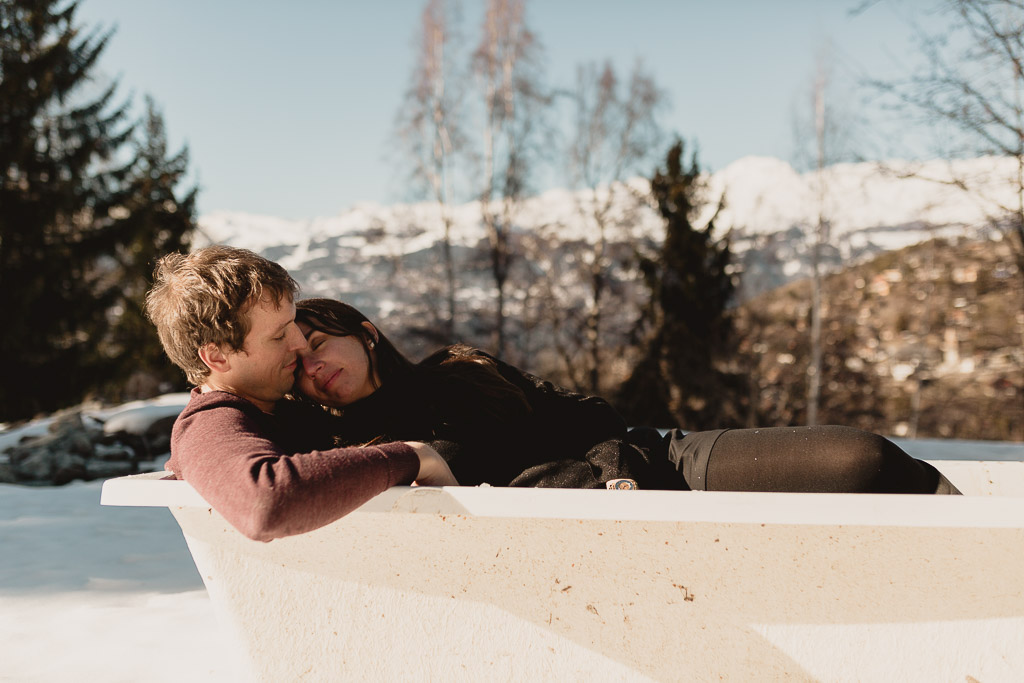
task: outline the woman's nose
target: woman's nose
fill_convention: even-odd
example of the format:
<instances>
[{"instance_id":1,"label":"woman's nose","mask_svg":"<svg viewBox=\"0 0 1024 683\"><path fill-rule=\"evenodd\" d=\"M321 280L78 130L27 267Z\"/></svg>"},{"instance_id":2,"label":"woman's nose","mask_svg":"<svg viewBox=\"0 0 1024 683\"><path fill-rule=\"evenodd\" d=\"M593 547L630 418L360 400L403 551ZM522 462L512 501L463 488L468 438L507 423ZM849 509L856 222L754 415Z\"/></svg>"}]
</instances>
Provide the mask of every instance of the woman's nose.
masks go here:
<instances>
[{"instance_id":1,"label":"woman's nose","mask_svg":"<svg viewBox=\"0 0 1024 683\"><path fill-rule=\"evenodd\" d=\"M311 378L315 378L317 372L321 366L323 364L315 358L307 355L301 355L301 361L305 374Z\"/></svg>"}]
</instances>

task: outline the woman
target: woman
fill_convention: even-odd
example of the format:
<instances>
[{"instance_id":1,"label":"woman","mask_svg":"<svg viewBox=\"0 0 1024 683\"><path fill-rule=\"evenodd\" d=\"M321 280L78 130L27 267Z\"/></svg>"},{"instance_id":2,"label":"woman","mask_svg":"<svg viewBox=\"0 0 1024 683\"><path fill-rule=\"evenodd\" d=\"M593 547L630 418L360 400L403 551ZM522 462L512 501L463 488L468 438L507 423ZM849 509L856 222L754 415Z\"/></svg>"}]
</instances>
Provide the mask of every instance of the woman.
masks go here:
<instances>
[{"instance_id":1,"label":"woman","mask_svg":"<svg viewBox=\"0 0 1024 683\"><path fill-rule=\"evenodd\" d=\"M443 348L419 363L412 363L357 309L329 298L298 301L296 321L309 342L295 375L298 398L315 402L337 414L339 446L401 440L427 441L441 453L462 485L537 486L572 488L604 488L629 479L643 489L760 491L959 493L933 466L914 459L882 436L842 426L721 430L686 434L674 429L663 437L650 427L628 430L622 418L604 399L571 393L468 346L456 345Z\"/></svg>"}]
</instances>

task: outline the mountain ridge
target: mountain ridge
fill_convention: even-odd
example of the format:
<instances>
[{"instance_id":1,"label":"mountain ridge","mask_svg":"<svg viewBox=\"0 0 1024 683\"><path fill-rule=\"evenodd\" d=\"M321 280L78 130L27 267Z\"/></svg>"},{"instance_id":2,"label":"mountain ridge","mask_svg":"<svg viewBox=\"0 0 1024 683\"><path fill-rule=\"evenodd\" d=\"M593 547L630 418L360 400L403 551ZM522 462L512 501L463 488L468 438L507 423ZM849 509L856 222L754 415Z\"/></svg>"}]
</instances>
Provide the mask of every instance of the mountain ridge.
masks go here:
<instances>
[{"instance_id":1,"label":"mountain ridge","mask_svg":"<svg viewBox=\"0 0 1024 683\"><path fill-rule=\"evenodd\" d=\"M726 203L718 218L720 229L760 234L778 232L794 226L816 224L818 212L817 183L825 181L824 210L837 236L860 230L916 224L977 226L998 210L997 204L1010 205L1014 199L1016 159L990 157L953 161L935 160L924 162L896 161L834 164L821 171L798 172L782 159L752 156L737 160L720 171L705 175L707 187L706 214L725 193ZM426 226L437 222L436 234L439 238L440 216L436 201L386 204L359 202L333 216L320 216L303 219L284 219L242 211L216 210L200 217L199 225L209 241L243 240L256 250L282 243L282 233L290 233L289 242L329 234L340 235L388 217L415 217ZM538 227L537 206L553 209L554 219L573 225L578 224L572 199L591 191L554 188L525 199L517 222L520 230ZM452 205L456 239L474 238L480 213L478 200ZM964 179L972 185L975 196L949 187L953 179ZM647 179L636 177L624 183L642 194L647 188ZM645 214L640 225L656 230ZM263 236L244 236L257 227ZM597 189L599 196L608 191L608 185Z\"/></svg>"}]
</instances>

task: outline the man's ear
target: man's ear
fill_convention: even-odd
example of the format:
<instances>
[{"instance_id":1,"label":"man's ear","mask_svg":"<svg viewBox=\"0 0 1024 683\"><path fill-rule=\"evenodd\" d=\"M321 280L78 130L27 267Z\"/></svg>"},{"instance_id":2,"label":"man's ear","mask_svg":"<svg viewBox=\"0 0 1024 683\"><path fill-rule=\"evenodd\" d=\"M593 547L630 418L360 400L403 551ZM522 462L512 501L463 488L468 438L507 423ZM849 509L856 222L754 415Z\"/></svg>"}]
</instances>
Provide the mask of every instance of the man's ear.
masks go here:
<instances>
[{"instance_id":1,"label":"man's ear","mask_svg":"<svg viewBox=\"0 0 1024 683\"><path fill-rule=\"evenodd\" d=\"M219 346L211 342L200 348L198 352L200 358L203 362L211 371L222 373L230 370L230 361L228 357Z\"/></svg>"},{"instance_id":2,"label":"man's ear","mask_svg":"<svg viewBox=\"0 0 1024 683\"><path fill-rule=\"evenodd\" d=\"M373 324L367 321L365 321L361 324L369 335L370 339L375 343L379 340L379 334Z\"/></svg>"}]
</instances>

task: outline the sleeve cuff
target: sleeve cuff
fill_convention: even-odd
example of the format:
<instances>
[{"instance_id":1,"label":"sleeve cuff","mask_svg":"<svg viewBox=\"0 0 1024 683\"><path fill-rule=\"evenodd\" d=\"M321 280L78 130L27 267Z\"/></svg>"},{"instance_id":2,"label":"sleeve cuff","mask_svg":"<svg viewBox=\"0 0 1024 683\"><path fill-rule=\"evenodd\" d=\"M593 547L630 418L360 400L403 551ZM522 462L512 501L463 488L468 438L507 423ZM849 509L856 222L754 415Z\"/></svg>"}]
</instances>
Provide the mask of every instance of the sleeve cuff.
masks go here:
<instances>
[{"instance_id":1,"label":"sleeve cuff","mask_svg":"<svg viewBox=\"0 0 1024 683\"><path fill-rule=\"evenodd\" d=\"M379 446L380 451L386 456L389 469L389 481L388 486L403 485L411 484L415 479L419 471L419 459L412 447L402 441Z\"/></svg>"}]
</instances>

